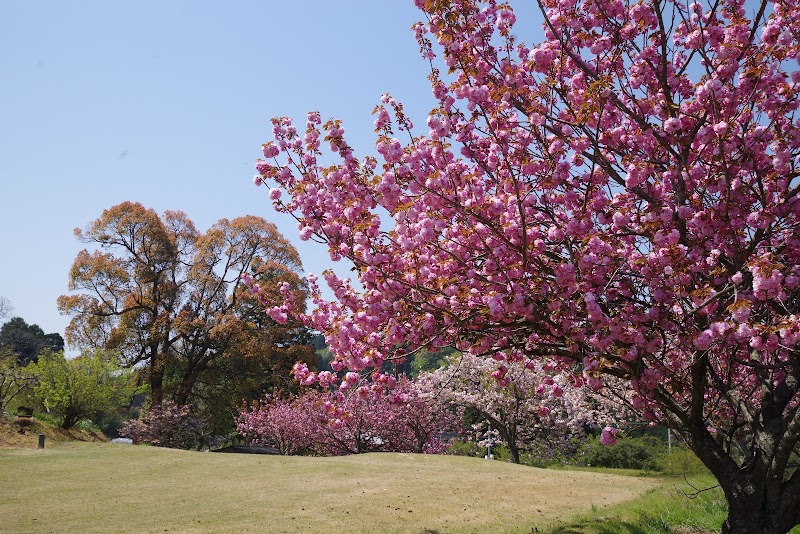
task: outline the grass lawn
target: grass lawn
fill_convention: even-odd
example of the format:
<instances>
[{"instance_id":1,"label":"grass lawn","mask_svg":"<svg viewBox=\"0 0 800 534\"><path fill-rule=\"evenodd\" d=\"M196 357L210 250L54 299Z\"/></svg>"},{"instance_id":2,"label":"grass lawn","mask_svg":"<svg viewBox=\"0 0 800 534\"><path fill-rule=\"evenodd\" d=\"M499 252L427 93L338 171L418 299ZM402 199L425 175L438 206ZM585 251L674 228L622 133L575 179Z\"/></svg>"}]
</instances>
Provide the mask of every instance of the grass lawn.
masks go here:
<instances>
[{"instance_id":1,"label":"grass lawn","mask_svg":"<svg viewBox=\"0 0 800 534\"><path fill-rule=\"evenodd\" d=\"M115 532L333 532L448 533L529 532L574 524L613 505L665 487L663 480L585 472L548 470L462 457L384 453L328 458L289 457L191 452L140 446L73 442L36 449L0 449L0 532L28 533Z\"/></svg>"}]
</instances>

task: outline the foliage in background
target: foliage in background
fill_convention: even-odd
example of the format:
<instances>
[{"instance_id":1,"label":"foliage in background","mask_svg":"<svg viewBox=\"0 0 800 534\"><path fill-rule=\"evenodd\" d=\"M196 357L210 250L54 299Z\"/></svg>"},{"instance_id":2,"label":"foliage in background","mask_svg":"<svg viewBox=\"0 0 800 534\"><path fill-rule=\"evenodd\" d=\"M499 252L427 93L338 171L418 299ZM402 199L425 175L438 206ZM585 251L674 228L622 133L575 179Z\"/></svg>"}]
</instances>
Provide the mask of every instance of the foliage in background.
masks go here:
<instances>
[{"instance_id":1,"label":"foliage in background","mask_svg":"<svg viewBox=\"0 0 800 534\"><path fill-rule=\"evenodd\" d=\"M202 234L182 211L166 211L162 216L138 203L126 202L109 208L83 230L75 230L78 238L93 248L80 251L71 268L69 286L71 294L59 297L59 309L72 317L66 333L68 341L75 346L112 348L120 351L127 366L142 368L153 406L166 399L204 409L217 424L241 402L243 396L263 393L285 384L291 365L297 360L315 363L306 329L297 321L279 325L264 312L243 280L258 280L261 299L278 303L282 298L277 288L285 283L301 302L305 299L305 285L298 274L301 270L299 255L273 224L254 215L218 221Z\"/></svg>"},{"instance_id":2,"label":"foliage in background","mask_svg":"<svg viewBox=\"0 0 800 534\"><path fill-rule=\"evenodd\" d=\"M58 415L61 428L69 429L84 418L95 418L105 414L112 414L120 411L122 407L129 403L135 391L130 370L121 368L118 354L101 350L85 352L75 358L67 359L63 352L45 352L40 355L38 362L29 364L26 369L37 380L32 394L48 411Z\"/></svg>"},{"instance_id":3,"label":"foliage in background","mask_svg":"<svg viewBox=\"0 0 800 534\"><path fill-rule=\"evenodd\" d=\"M468 353L451 355L447 366L432 372L422 374L417 378L418 386L427 391L440 402L471 410L478 416L473 429L482 435L478 440L482 446L498 443L505 444L514 463L519 463L522 451L531 450L542 456L552 456L557 453L568 454L574 447L575 439L584 436L585 429L602 426L618 420L623 407L620 403L610 403L587 388L577 387L570 383L567 374L553 376L536 364L525 365L520 362L509 362L498 367L497 361L477 357Z\"/></svg>"},{"instance_id":4,"label":"foliage in background","mask_svg":"<svg viewBox=\"0 0 800 534\"><path fill-rule=\"evenodd\" d=\"M10 347L2 346L0 349L0 417L2 417L3 413L8 407L10 402L23 392L31 390L35 384L35 378L27 368L19 365L17 354L12 351Z\"/></svg>"},{"instance_id":5,"label":"foliage in background","mask_svg":"<svg viewBox=\"0 0 800 534\"><path fill-rule=\"evenodd\" d=\"M635 438L620 437L614 446L608 446L601 444L598 437L591 437L581 444L580 449L576 454L572 462L578 465L601 467L646 470L653 471L660 470L660 460L667 452L666 442L651 435Z\"/></svg>"},{"instance_id":6,"label":"foliage in background","mask_svg":"<svg viewBox=\"0 0 800 534\"><path fill-rule=\"evenodd\" d=\"M42 351L58 352L64 350L64 341L60 334L56 333L45 334L43 330L36 324L27 324L25 320L20 317L13 317L0 327L0 348L7 348L17 355L17 362L21 367L31 362L35 362Z\"/></svg>"},{"instance_id":7,"label":"foliage in background","mask_svg":"<svg viewBox=\"0 0 800 534\"><path fill-rule=\"evenodd\" d=\"M445 447L441 440L444 434L455 429L458 423L458 413L440 402L410 380L403 378L390 391L386 391L386 384L360 384L354 382L347 398L340 398L341 392L309 390L296 397L283 398L273 395L265 397L262 401L241 409L237 430L248 442L273 446L283 454L354 454L377 451L392 451L426 453L440 453Z\"/></svg>"}]
</instances>

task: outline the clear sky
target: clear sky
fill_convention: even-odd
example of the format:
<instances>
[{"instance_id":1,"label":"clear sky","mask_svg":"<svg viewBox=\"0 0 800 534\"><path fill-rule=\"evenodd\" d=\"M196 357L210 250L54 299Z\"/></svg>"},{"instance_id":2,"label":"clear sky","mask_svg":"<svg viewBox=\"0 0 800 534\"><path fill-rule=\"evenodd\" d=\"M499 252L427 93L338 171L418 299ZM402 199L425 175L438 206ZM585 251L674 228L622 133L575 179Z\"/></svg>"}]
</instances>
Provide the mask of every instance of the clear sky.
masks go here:
<instances>
[{"instance_id":1,"label":"clear sky","mask_svg":"<svg viewBox=\"0 0 800 534\"><path fill-rule=\"evenodd\" d=\"M58 315L55 298L67 292L67 271L82 245L73 237L73 228L85 226L106 208L129 199L159 211L184 210L202 231L219 219L255 213L276 223L301 252L306 272L318 273L331 265L323 246L297 240L295 221L277 216L262 189L251 184L261 144L271 138L269 118L285 114L304 124L307 110L344 120L350 142L362 152L372 150L372 109L387 90L404 103L422 125L431 105L426 65L409 28L421 15L409 1L331 0L206 2L196 1L81 2L0 0L0 275L0 295L12 302L15 314L49 332L63 332L69 318Z\"/></svg>"},{"instance_id":2,"label":"clear sky","mask_svg":"<svg viewBox=\"0 0 800 534\"><path fill-rule=\"evenodd\" d=\"M0 0L0 296L10 299L17 315L49 332L63 332L69 318L58 315L56 297L67 292L67 271L82 246L72 233L100 215L103 209L129 199L161 212L182 209L202 232L217 220L253 213L275 222L300 251L306 272L318 273L332 265L323 246L298 240L295 221L274 212L263 189L251 185L261 144L270 139L270 117L287 115L304 125L306 111L319 110L324 118L342 118L350 142L359 154L375 151L371 111L386 91L404 103L408 115L421 127L433 103L427 79L428 65L420 57L410 26L423 17L410 0L306 0L302 1L252 0L231 2L142 0L134 2L30 0Z\"/></svg>"}]
</instances>

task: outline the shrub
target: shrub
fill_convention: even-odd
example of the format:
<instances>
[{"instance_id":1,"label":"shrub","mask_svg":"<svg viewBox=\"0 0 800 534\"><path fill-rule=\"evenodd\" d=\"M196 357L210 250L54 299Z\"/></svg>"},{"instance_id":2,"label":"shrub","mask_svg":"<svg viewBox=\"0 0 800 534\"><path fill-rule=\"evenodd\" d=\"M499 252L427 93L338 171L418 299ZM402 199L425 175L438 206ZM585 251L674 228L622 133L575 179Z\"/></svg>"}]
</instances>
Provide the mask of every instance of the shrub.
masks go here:
<instances>
[{"instance_id":1,"label":"shrub","mask_svg":"<svg viewBox=\"0 0 800 534\"><path fill-rule=\"evenodd\" d=\"M662 454L657 460L658 470L668 476L679 476L697 474L707 472L707 469L692 451L684 448L676 448L669 452Z\"/></svg>"},{"instance_id":2,"label":"shrub","mask_svg":"<svg viewBox=\"0 0 800 534\"><path fill-rule=\"evenodd\" d=\"M61 422L61 417L57 416L57 415L45 412L34 412L33 417L37 420L42 422L54 426L60 426Z\"/></svg>"},{"instance_id":3,"label":"shrub","mask_svg":"<svg viewBox=\"0 0 800 534\"><path fill-rule=\"evenodd\" d=\"M659 439L652 436L644 436L635 438L620 438L615 446L607 446L600 444L600 440L594 437L587 441L583 449L576 456L576 462L581 465L616 468L651 470L659 470L659 458L665 451L665 444Z\"/></svg>"},{"instance_id":4,"label":"shrub","mask_svg":"<svg viewBox=\"0 0 800 534\"><path fill-rule=\"evenodd\" d=\"M450 455L465 456L475 457L485 454L485 447L481 447L476 443L472 441L464 441L454 440L449 446L446 453Z\"/></svg>"},{"instance_id":5,"label":"shrub","mask_svg":"<svg viewBox=\"0 0 800 534\"><path fill-rule=\"evenodd\" d=\"M139 419L129 421L119 432L120 436L131 438L136 443L143 443L161 447L185 449L190 449L198 446L205 430L205 424L203 420L190 414L190 406L180 406L171 401L163 401L162 403L141 414Z\"/></svg>"},{"instance_id":6,"label":"shrub","mask_svg":"<svg viewBox=\"0 0 800 534\"><path fill-rule=\"evenodd\" d=\"M101 430L92 420L88 419L80 419L74 426L74 428L88 432L101 432Z\"/></svg>"}]
</instances>

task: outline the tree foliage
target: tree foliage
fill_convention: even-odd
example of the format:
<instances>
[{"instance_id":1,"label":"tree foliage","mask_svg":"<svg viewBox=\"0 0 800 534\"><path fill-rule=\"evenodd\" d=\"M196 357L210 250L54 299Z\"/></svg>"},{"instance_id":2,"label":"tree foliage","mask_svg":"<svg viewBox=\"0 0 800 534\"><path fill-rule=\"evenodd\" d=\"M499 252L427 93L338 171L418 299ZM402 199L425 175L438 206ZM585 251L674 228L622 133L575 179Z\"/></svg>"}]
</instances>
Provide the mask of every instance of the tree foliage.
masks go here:
<instances>
[{"instance_id":1,"label":"tree foliage","mask_svg":"<svg viewBox=\"0 0 800 534\"><path fill-rule=\"evenodd\" d=\"M477 0L415 0L427 20L413 28L423 55L431 64L430 82L438 105L428 116L426 133L415 133L400 104L387 95L375 109L378 158L356 158L338 121L322 122L318 113L310 113L304 135L286 117L273 120L274 141L265 144L256 180L278 184L269 194L278 208L300 220L301 236L327 242L332 259L348 258L355 266L362 291L329 273L326 278L338 301L326 304L320 297L308 321L324 332L341 366L362 372L421 345L433 350L449 345L476 355L498 355L509 361L541 360L581 375L593 388L610 388L607 376L623 379L633 407L646 420L666 424L679 433L721 484L729 504L725 532L785 532L800 522L800 473L791 461L800 441L800 284L798 70L800 11L794 0L747 2L740 0L539 0L545 37L537 44L527 44L515 34L515 14L509 5ZM342 159L329 167L320 163L322 141Z\"/></svg>"},{"instance_id":2,"label":"tree foliage","mask_svg":"<svg viewBox=\"0 0 800 534\"><path fill-rule=\"evenodd\" d=\"M229 364L225 358L258 359L288 369L287 359L312 361L313 351L297 348L307 342L305 329L298 322L279 326L264 313L243 281L244 276L260 281L261 298L275 303L280 298L276 286L285 282L303 301L304 285L298 274L302 267L297 252L280 234L274 225L258 217L250 216L220 220L204 233L199 232L183 212L167 211L161 216L137 203L125 202L108 209L85 229L75 231L80 240L96 248L79 252L71 269L69 287L73 294L59 297L59 310L73 317L66 331L68 342L79 346L103 347L120 351L127 366L144 366L154 406L169 397L182 407L201 393L207 397L217 396ZM271 384L262 382L259 386L269 388Z\"/></svg>"},{"instance_id":3,"label":"tree foliage","mask_svg":"<svg viewBox=\"0 0 800 534\"><path fill-rule=\"evenodd\" d=\"M369 384L353 382L347 395L339 391L308 390L297 396L285 398L270 394L260 401L241 408L237 430L249 442L273 446L282 454L316 454L321 455L354 454L378 451L429 453L441 453L444 449L441 435L456 428L459 414L441 402L432 394L406 378L402 379L387 392L386 384ZM323 383L327 380L329 374L323 374Z\"/></svg>"},{"instance_id":4,"label":"tree foliage","mask_svg":"<svg viewBox=\"0 0 800 534\"><path fill-rule=\"evenodd\" d=\"M14 308L10 300L5 297L0 297L0 319L6 318L13 312Z\"/></svg>"},{"instance_id":5,"label":"tree foliage","mask_svg":"<svg viewBox=\"0 0 800 534\"><path fill-rule=\"evenodd\" d=\"M41 327L36 324L29 324L20 317L13 317L0 327L0 347L6 347L16 354L19 366L23 366L30 362L35 362L42 351L46 350L56 352L64 350L64 341L61 335L57 333L45 334Z\"/></svg>"},{"instance_id":6,"label":"tree foliage","mask_svg":"<svg viewBox=\"0 0 800 534\"><path fill-rule=\"evenodd\" d=\"M0 417L12 400L19 395L24 392L31 389L35 384L35 378L26 367L20 366L18 362L18 356L8 347L0 347Z\"/></svg>"},{"instance_id":7,"label":"tree foliage","mask_svg":"<svg viewBox=\"0 0 800 534\"><path fill-rule=\"evenodd\" d=\"M35 378L36 384L33 389L33 397L43 405L48 412L52 412L61 417L61 427L67 429L71 428L82 419L118 412L133 396L135 387L131 379L131 371L120 367L118 355L100 350L85 352L74 358L66 358L63 352L46 352L41 355L38 362L29 364L27 371Z\"/></svg>"}]
</instances>

